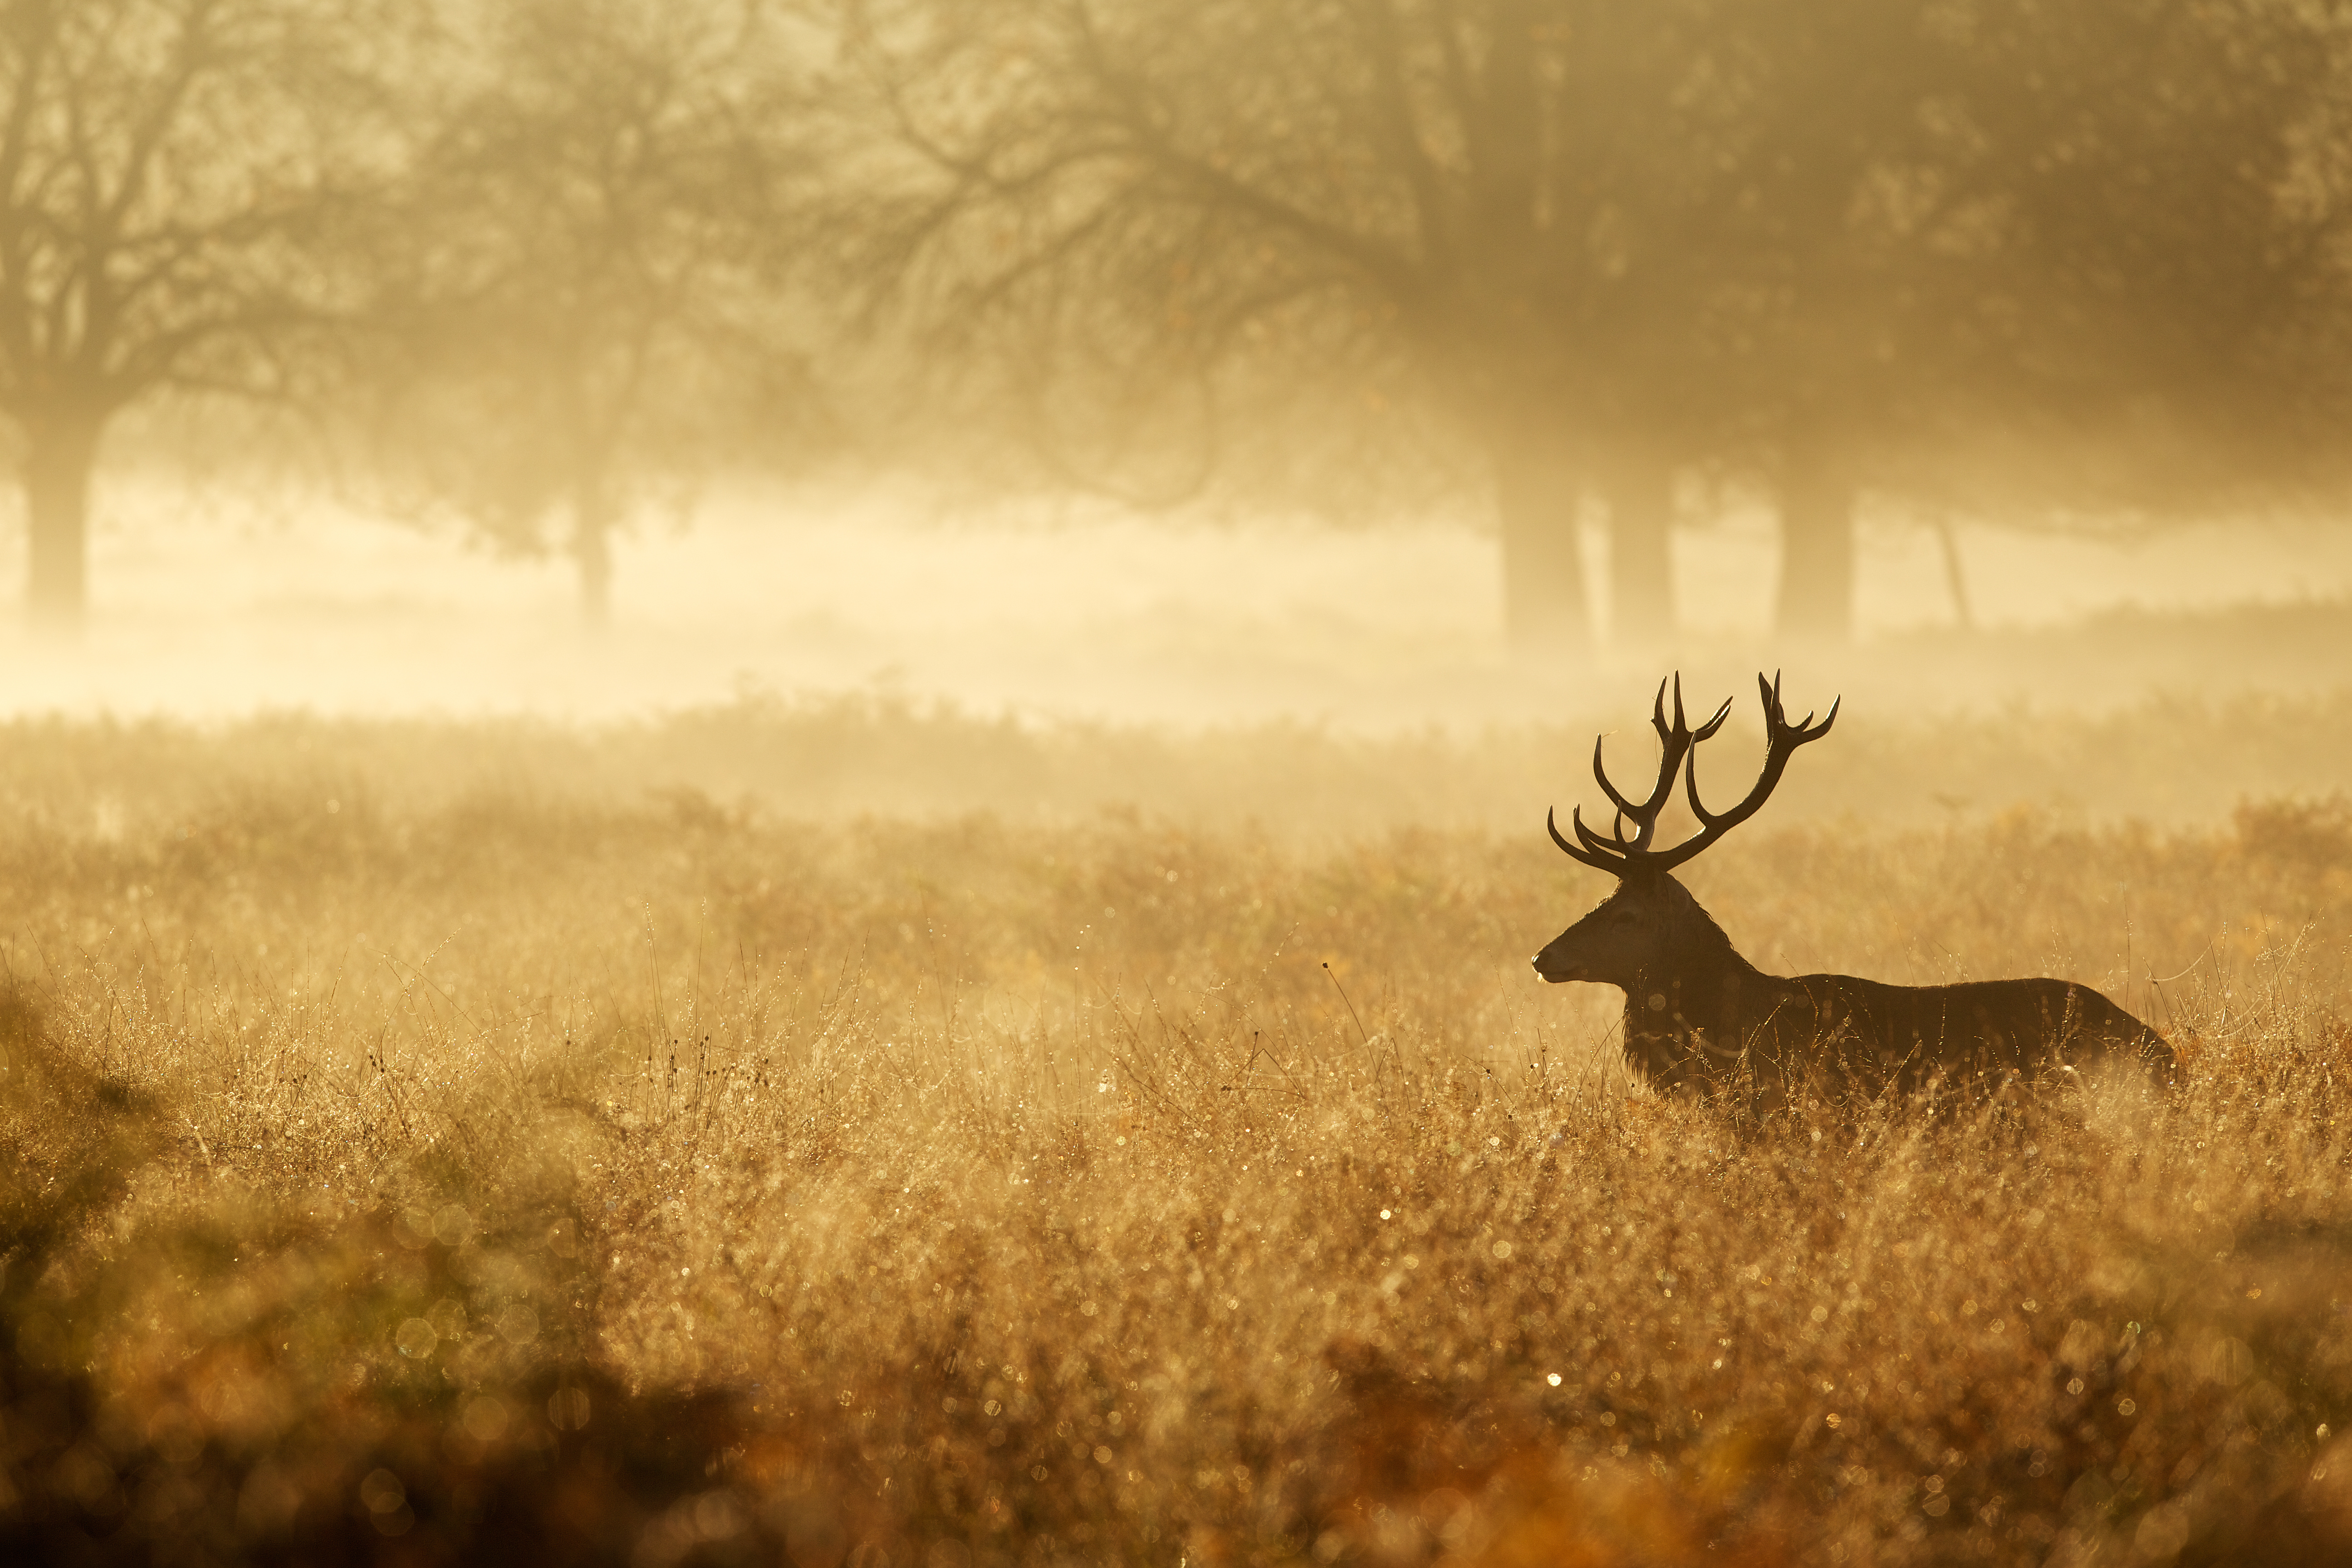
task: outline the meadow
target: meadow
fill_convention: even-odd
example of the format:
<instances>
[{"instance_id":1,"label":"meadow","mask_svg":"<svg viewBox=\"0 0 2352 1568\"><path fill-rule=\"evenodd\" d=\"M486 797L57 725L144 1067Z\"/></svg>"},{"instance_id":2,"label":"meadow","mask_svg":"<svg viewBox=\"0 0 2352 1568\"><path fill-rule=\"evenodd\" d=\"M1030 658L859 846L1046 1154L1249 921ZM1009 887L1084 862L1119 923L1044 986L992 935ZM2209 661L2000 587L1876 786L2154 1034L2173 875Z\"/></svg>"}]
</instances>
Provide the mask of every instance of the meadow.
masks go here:
<instances>
[{"instance_id":1,"label":"meadow","mask_svg":"<svg viewBox=\"0 0 2352 1568\"><path fill-rule=\"evenodd\" d=\"M2352 805L2325 786L2352 751L2352 699L2322 697L2062 721L1999 714L1910 731L1852 721L1801 759L1775 805L1685 874L1746 954L1765 968L1920 982L2053 973L2095 984L2168 1034L2184 1060L2173 1089L2000 1106L1829 1108L1749 1126L1628 1081L1613 1045L1614 993L1537 983L1526 957L1607 889L1543 839L1540 811L1579 785L1591 728L1365 742L1287 726L1191 737L991 723L890 705L744 706L603 731L278 718L214 729L28 721L0 727L0 1539L9 1561L772 1563L934 1568L1018 1563L2316 1563L2352 1553Z\"/></svg>"}]
</instances>

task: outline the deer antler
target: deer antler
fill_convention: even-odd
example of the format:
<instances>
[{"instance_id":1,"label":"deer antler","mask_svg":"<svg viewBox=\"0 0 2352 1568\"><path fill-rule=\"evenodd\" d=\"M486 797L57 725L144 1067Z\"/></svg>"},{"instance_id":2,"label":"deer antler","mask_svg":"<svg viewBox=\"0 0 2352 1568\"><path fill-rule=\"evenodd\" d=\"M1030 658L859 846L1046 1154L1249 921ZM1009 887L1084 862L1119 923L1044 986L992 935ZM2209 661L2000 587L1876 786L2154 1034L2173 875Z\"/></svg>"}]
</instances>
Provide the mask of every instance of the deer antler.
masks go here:
<instances>
[{"instance_id":1,"label":"deer antler","mask_svg":"<svg viewBox=\"0 0 2352 1568\"><path fill-rule=\"evenodd\" d=\"M1595 742L1594 774L1616 810L1610 837L1601 837L1581 823L1580 811L1572 810L1571 824L1579 842L1572 844L1558 831L1555 816L1548 813L1547 828L1556 844L1575 860L1622 878L1637 867L1664 871L1686 862L1761 807L1778 784L1794 750L1828 733L1843 703L1840 698L1817 727L1810 711L1793 726L1786 721L1777 673L1769 682L1759 672L1759 680L1767 729L1768 752L1760 776L1742 803L1719 816L1706 811L1699 797L1696 776L1696 745L1718 731L1732 704L1728 699L1707 722L1693 732L1685 721L1678 677L1675 676L1675 719L1670 726L1664 716L1663 680L1652 719L1663 746L1657 783L1646 801L1633 803L1615 788L1602 769L1600 740ZM1685 772L1687 799L1701 826L1698 834L1667 850L1653 848L1657 816L1670 795L1676 772ZM1624 824L1630 817L1638 830L1630 841L1624 836Z\"/></svg>"},{"instance_id":2,"label":"deer antler","mask_svg":"<svg viewBox=\"0 0 2352 1568\"><path fill-rule=\"evenodd\" d=\"M1649 796L1639 804L1626 797L1607 775L1601 755L1605 736L1597 738L1593 756L1594 775L1615 809L1611 834L1605 838L1580 822L1580 808L1572 808L1571 822L1578 842L1572 845L1557 828L1555 814L1548 813L1547 828L1562 851L1584 864L1622 876L1630 865L1651 858L1658 815L1672 794L1675 779L1696 743L1713 736L1725 721L1732 703L1727 699L1712 718L1694 732L1686 723L1678 674L1672 679L1675 706L1671 726L1665 717L1664 700L1668 682L1662 680L1654 706L1653 724L1660 739L1662 752L1656 781ZM1636 826L1636 836L1629 841L1623 832L1628 818Z\"/></svg>"}]
</instances>

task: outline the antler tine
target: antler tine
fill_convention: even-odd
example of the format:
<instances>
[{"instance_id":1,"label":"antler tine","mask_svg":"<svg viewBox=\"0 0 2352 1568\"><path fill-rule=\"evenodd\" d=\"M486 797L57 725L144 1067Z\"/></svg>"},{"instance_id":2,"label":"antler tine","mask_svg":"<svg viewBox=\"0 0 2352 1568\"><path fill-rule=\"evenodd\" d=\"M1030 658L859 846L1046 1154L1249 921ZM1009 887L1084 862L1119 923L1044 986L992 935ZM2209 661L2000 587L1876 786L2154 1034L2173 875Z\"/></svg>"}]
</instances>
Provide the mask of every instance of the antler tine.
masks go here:
<instances>
[{"instance_id":1,"label":"antler tine","mask_svg":"<svg viewBox=\"0 0 2352 1568\"><path fill-rule=\"evenodd\" d=\"M1558 829L1555 811L1547 813L1547 830L1557 845L1579 862L1622 877L1635 865L1669 868L1689 858L1717 835L1759 808L1777 780L1789 751L1827 731L1828 721L1816 731L1786 726L1776 681L1759 679L1764 699L1769 741L1766 776L1741 806L1719 818L1706 812L1699 801L1696 781L1696 745L1719 732L1734 703L1728 698L1696 731L1689 726L1677 672L1661 684L1654 699L1652 721L1661 744L1660 770L1648 799L1637 802L1625 795L1608 776L1604 763L1605 736L1595 738L1593 774L1614 808L1611 832L1606 837L1581 822L1580 807L1570 810L1574 842ZM1652 849L1660 813L1671 795L1677 774L1685 776L1691 805L1702 826L1700 834L1668 852ZM1666 694L1670 685L1674 694L1673 719L1667 719ZM1623 828L1630 820L1637 830L1629 841Z\"/></svg>"},{"instance_id":2,"label":"antler tine","mask_svg":"<svg viewBox=\"0 0 2352 1568\"><path fill-rule=\"evenodd\" d=\"M1592 852L1626 860L1640 852L1640 836L1629 842L1622 834L1622 818L1612 825L1612 834L1605 838L1581 823L1580 809L1572 807L1571 824L1580 840Z\"/></svg>"},{"instance_id":3,"label":"antler tine","mask_svg":"<svg viewBox=\"0 0 2352 1568\"><path fill-rule=\"evenodd\" d=\"M1712 718L1691 736L1693 743L1703 742L1713 737L1721 728L1733 706L1734 699L1727 698Z\"/></svg>"},{"instance_id":4,"label":"antler tine","mask_svg":"<svg viewBox=\"0 0 2352 1568\"><path fill-rule=\"evenodd\" d=\"M1685 711L1678 671L1672 677L1675 697L1675 717L1670 730L1664 721L1662 703L1653 721L1660 735L1662 743L1671 744L1679 740L1686 746L1708 739L1718 730L1731 708L1733 700L1727 698L1708 721L1694 732L1688 726Z\"/></svg>"},{"instance_id":5,"label":"antler tine","mask_svg":"<svg viewBox=\"0 0 2352 1568\"><path fill-rule=\"evenodd\" d=\"M1581 822L1580 807L1571 807L1571 826L1578 841L1573 844L1557 829L1556 808L1547 813L1547 829L1556 845L1581 863L1622 876L1630 865L1643 855L1646 828L1629 841L1622 833L1626 812L1617 811L1610 835L1605 837Z\"/></svg>"},{"instance_id":6,"label":"antler tine","mask_svg":"<svg viewBox=\"0 0 2352 1568\"><path fill-rule=\"evenodd\" d=\"M1787 722L1780 695L1781 674L1776 670L1768 688L1759 673L1759 688L1764 693L1769 734L1780 731L1801 735L1806 740L1815 739L1828 732L1842 704L1842 695L1833 700L1832 708L1818 728L1812 727L1813 711L1809 710L1803 719L1791 725Z\"/></svg>"},{"instance_id":7,"label":"antler tine","mask_svg":"<svg viewBox=\"0 0 2352 1568\"><path fill-rule=\"evenodd\" d=\"M1698 743L1713 737L1724 724L1735 700L1727 697L1715 713L1700 729L1688 734L1685 747L1687 758L1685 767L1686 789L1695 812L1698 812L1695 774ZM1705 814L1699 812L1703 822Z\"/></svg>"},{"instance_id":8,"label":"antler tine","mask_svg":"<svg viewBox=\"0 0 2352 1568\"><path fill-rule=\"evenodd\" d=\"M1774 728L1811 741L1827 733L1842 703L1842 695L1833 700L1832 708L1818 728L1812 725L1813 712L1809 710L1803 719L1791 725L1787 722L1780 695L1780 675L1776 671L1771 686L1771 702L1769 719Z\"/></svg>"},{"instance_id":9,"label":"antler tine","mask_svg":"<svg viewBox=\"0 0 2352 1568\"><path fill-rule=\"evenodd\" d=\"M1830 714L1818 727L1811 726L1811 711L1794 726L1788 723L1780 696L1779 673L1769 681L1759 672L1759 692L1763 701L1768 742L1767 756L1756 784L1738 805L1720 815L1708 812L1701 801L1696 780L1695 750L1685 773L1687 800L1701 826L1698 833L1672 849L1651 856L1648 862L1667 869L1685 862L1756 812L1775 789L1791 754L1799 747L1828 733L1843 699L1834 700Z\"/></svg>"},{"instance_id":10,"label":"antler tine","mask_svg":"<svg viewBox=\"0 0 2352 1568\"><path fill-rule=\"evenodd\" d=\"M1602 760L1605 736L1596 737L1593 757L1593 772L1603 791L1621 813L1636 812L1639 808L1615 787L1606 773Z\"/></svg>"},{"instance_id":11,"label":"antler tine","mask_svg":"<svg viewBox=\"0 0 2352 1568\"><path fill-rule=\"evenodd\" d=\"M1622 817L1633 820L1639 831L1628 848L1645 849L1654 834L1656 817L1673 791L1674 781L1692 738L1684 716L1678 673L1671 679L1675 693L1675 719L1670 726L1665 716L1664 700L1669 682L1664 679L1654 700L1653 724L1660 738L1662 752L1657 778L1647 799L1637 803L1624 795L1608 776L1601 759L1605 736L1595 738L1594 776ZM1622 845L1622 826L1615 836Z\"/></svg>"},{"instance_id":12,"label":"antler tine","mask_svg":"<svg viewBox=\"0 0 2352 1568\"><path fill-rule=\"evenodd\" d=\"M1580 862L1594 868L1622 875L1623 863L1616 858L1581 848L1559 832L1556 823L1556 812L1548 810L1547 828L1552 839L1560 849ZM1581 838L1588 833L1572 812L1572 820Z\"/></svg>"}]
</instances>

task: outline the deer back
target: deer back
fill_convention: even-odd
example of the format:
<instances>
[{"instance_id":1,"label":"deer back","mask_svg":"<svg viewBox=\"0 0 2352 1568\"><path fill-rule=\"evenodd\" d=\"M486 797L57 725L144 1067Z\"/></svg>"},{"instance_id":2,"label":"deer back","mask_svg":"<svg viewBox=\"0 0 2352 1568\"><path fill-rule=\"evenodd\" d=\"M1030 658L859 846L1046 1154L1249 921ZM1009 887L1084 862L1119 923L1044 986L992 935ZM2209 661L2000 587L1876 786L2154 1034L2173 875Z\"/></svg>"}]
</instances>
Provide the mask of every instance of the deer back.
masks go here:
<instances>
[{"instance_id":1,"label":"deer back","mask_svg":"<svg viewBox=\"0 0 2352 1568\"><path fill-rule=\"evenodd\" d=\"M2088 986L2054 979L2021 979L1911 988L1835 973L1776 978L1750 972L1715 977L1713 985L1670 987L1665 1007L1655 1005L1659 993L1627 998L1627 1049L1656 1082L1740 1094L1761 1110L1814 1097L1915 1093L1934 1084L1984 1090L2015 1080L2054 1084L2114 1064L2128 1064L2168 1079L2178 1063L2169 1046L2138 1020Z\"/></svg>"}]
</instances>

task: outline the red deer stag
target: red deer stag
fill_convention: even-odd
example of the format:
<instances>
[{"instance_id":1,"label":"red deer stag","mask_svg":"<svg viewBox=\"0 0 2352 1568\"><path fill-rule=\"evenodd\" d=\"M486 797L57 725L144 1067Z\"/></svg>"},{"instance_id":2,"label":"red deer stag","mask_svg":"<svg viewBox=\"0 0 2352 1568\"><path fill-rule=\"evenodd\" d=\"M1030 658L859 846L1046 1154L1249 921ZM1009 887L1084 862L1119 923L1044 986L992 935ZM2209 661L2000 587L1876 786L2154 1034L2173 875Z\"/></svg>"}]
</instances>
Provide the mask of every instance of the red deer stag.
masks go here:
<instances>
[{"instance_id":1,"label":"red deer stag","mask_svg":"<svg viewBox=\"0 0 2352 1568\"><path fill-rule=\"evenodd\" d=\"M1912 987L1831 973L1777 978L1744 961L1719 927L1670 873L1753 815L1772 793L1796 748L1829 733L1838 705L1820 723L1786 721L1778 682L1759 677L1769 742L1761 774L1743 802L1720 815L1706 809L1697 792L1695 749L1724 724L1731 700L1695 731L1685 722L1677 675L1671 725L1662 682L1652 720L1663 747L1655 784L1644 801L1629 800L1609 780L1596 740L1593 770L1616 815L1608 837L1594 832L1572 811L1573 842L1547 816L1551 838L1572 858L1619 879L1616 891L1535 956L1534 968L1546 982L1584 981L1615 985L1626 993L1622 1047L1654 1085L1740 1097L1759 1114L1818 1097L1914 1093L1940 1079L1952 1087L1990 1088L2016 1076L2032 1080L2109 1062L2134 1062L2168 1079L2177 1062L2169 1047L2148 1027L2088 986L2053 979L2023 979ZM1681 773L1699 831L1672 848L1656 847L1657 820Z\"/></svg>"}]
</instances>

